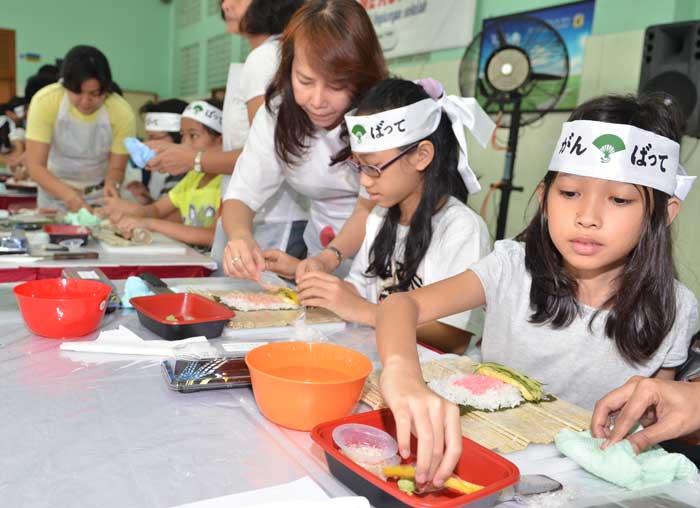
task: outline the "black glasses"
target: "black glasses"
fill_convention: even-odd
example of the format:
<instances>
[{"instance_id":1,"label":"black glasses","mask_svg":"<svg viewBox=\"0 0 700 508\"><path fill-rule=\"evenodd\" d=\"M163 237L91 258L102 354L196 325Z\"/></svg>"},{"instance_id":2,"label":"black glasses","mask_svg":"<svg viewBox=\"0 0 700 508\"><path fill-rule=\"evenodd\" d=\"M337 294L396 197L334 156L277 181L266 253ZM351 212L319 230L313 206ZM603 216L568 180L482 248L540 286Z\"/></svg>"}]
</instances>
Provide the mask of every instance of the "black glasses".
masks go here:
<instances>
[{"instance_id":1,"label":"black glasses","mask_svg":"<svg viewBox=\"0 0 700 508\"><path fill-rule=\"evenodd\" d=\"M381 173L407 153L416 148L420 142L420 140L410 145L403 150L396 156L380 166L377 166L369 164L362 164L351 158L346 159L346 163L350 164L356 171L361 172L371 177L377 177L381 176Z\"/></svg>"}]
</instances>

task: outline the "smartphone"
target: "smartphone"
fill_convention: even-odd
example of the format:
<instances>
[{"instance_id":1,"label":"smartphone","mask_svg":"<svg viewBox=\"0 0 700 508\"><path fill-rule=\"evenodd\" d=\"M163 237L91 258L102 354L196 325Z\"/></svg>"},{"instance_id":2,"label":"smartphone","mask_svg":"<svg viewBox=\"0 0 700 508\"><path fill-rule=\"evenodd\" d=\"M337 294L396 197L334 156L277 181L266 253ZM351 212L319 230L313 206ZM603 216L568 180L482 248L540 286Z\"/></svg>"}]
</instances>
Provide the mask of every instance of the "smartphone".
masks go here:
<instances>
[{"instance_id":1,"label":"smartphone","mask_svg":"<svg viewBox=\"0 0 700 508\"><path fill-rule=\"evenodd\" d=\"M162 374L166 383L171 389L182 392L189 392L247 386L251 384L250 375L243 356L230 358L215 358L191 360L178 359L174 361L170 360L162 361L161 366Z\"/></svg>"}]
</instances>

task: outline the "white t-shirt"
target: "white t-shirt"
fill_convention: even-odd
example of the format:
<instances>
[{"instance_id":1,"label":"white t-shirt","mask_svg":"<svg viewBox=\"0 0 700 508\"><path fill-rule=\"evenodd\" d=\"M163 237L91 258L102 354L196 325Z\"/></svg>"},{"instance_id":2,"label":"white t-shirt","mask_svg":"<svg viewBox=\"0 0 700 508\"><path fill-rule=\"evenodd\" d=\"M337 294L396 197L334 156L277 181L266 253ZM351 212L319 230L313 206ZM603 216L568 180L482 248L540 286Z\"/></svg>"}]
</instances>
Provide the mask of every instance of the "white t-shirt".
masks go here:
<instances>
[{"instance_id":1,"label":"white t-shirt","mask_svg":"<svg viewBox=\"0 0 700 508\"><path fill-rule=\"evenodd\" d=\"M308 141L308 147L299 163L291 167L278 158L275 151L274 134L276 115L269 112L262 106L256 114L244 149L238 160L224 199L238 199L257 212L281 187L286 181L298 194L309 199L309 222L303 235L311 257L322 250L320 232L329 225L337 234L352 213L356 203L360 186L358 173L347 164L339 163L331 166L331 158L347 145L340 139L341 125L330 131L320 130Z\"/></svg>"},{"instance_id":2,"label":"white t-shirt","mask_svg":"<svg viewBox=\"0 0 700 508\"><path fill-rule=\"evenodd\" d=\"M244 64L234 63L230 64L222 121L222 138L224 151L243 149L250 130L247 105L248 101L259 96L263 96L279 65L279 36L274 35L250 52ZM255 218L254 236L262 249L277 248L285 250L292 221L308 219L307 205L290 186L285 184L281 186L258 211ZM225 244L225 233L219 221L212 250L212 257L220 260ZM230 184L231 175L223 175L221 187L224 196Z\"/></svg>"},{"instance_id":3,"label":"white t-shirt","mask_svg":"<svg viewBox=\"0 0 700 508\"><path fill-rule=\"evenodd\" d=\"M596 309L582 305L582 315L576 317L569 326L557 330L548 324L533 324L528 321L534 310L530 305L531 276L525 266L525 249L523 243L510 240L496 242L494 251L470 268L481 280L486 297L486 314L482 347L483 361L496 362L518 370L544 383L547 392L588 409L592 409L596 401L610 391L622 385L633 375L649 377L659 369L679 366L685 361L698 314L697 301L691 291L680 283L676 282L676 320L669 334L664 338L656 352L644 363L636 365L628 363L619 353L614 340L605 336L604 327L609 311L600 311L590 331L589 321Z\"/></svg>"},{"instance_id":4,"label":"white t-shirt","mask_svg":"<svg viewBox=\"0 0 700 508\"><path fill-rule=\"evenodd\" d=\"M481 217L454 197L450 197L444 206L432 218L433 232L430 245L418 269L411 290L443 280L463 272L490 251L491 243L487 227ZM387 295L384 289L396 283L390 278L386 280L365 275L370 263L370 250L384 222L388 210L377 206L368 217L365 237L361 247L353 262L350 273L346 280L354 285L361 296L372 303L376 303ZM440 319L442 323L473 332L478 331L467 325L470 320L470 310ZM399 225L397 231L397 239L393 257L396 262L402 262L409 226Z\"/></svg>"}]
</instances>

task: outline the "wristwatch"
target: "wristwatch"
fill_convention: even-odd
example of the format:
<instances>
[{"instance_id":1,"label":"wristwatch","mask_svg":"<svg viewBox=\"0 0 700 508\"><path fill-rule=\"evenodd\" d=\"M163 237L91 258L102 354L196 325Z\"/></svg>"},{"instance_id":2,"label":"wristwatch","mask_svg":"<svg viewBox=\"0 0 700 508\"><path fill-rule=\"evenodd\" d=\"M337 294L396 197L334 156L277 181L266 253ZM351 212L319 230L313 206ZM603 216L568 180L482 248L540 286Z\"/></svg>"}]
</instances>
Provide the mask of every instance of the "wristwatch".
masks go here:
<instances>
[{"instance_id":1,"label":"wristwatch","mask_svg":"<svg viewBox=\"0 0 700 508\"><path fill-rule=\"evenodd\" d=\"M203 171L201 163L203 152L204 151L200 151L196 153L194 161L194 168L193 166L194 171L201 173Z\"/></svg>"}]
</instances>

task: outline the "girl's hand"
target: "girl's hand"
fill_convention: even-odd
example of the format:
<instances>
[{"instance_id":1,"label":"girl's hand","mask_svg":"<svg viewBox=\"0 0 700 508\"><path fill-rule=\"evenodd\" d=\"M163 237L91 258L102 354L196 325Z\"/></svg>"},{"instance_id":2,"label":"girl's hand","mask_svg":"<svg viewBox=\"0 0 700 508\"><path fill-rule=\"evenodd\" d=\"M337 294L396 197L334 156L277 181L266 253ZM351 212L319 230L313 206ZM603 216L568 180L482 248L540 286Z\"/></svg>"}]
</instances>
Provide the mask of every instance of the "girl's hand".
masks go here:
<instances>
[{"instance_id":1,"label":"girl's hand","mask_svg":"<svg viewBox=\"0 0 700 508\"><path fill-rule=\"evenodd\" d=\"M144 143L156 152L156 157L154 157L146 164L146 168L152 171L165 172L175 175L183 174L193 169L196 152L182 145L164 141L151 141Z\"/></svg>"},{"instance_id":2,"label":"girl's hand","mask_svg":"<svg viewBox=\"0 0 700 508\"><path fill-rule=\"evenodd\" d=\"M337 256L329 250L323 250L318 254L301 261L297 267L295 279L298 284L302 277L305 273L314 272L320 272L331 273L338 267Z\"/></svg>"},{"instance_id":3,"label":"girl's hand","mask_svg":"<svg viewBox=\"0 0 700 508\"><path fill-rule=\"evenodd\" d=\"M380 386L383 397L395 417L399 452L404 459L410 457L410 448L411 432L417 437L416 481L421 486L430 482L436 487L441 487L446 479L451 475L461 455L462 449L462 439L459 410L456 406L431 391L425 384L419 374L413 376L407 375L407 369L399 363L387 363L381 373Z\"/></svg>"},{"instance_id":4,"label":"girl's hand","mask_svg":"<svg viewBox=\"0 0 700 508\"><path fill-rule=\"evenodd\" d=\"M256 281L259 280L262 272L265 268L265 261L260 247L252 236L243 236L232 238L225 247L222 261L225 273L232 277L252 280Z\"/></svg>"},{"instance_id":5,"label":"girl's hand","mask_svg":"<svg viewBox=\"0 0 700 508\"><path fill-rule=\"evenodd\" d=\"M263 250L263 256L265 263L266 270L272 271L281 276L290 279L294 277L300 260L278 249Z\"/></svg>"},{"instance_id":6,"label":"girl's hand","mask_svg":"<svg viewBox=\"0 0 700 508\"><path fill-rule=\"evenodd\" d=\"M119 231L126 239L130 239L132 234L133 230L137 228L144 229L148 229L147 220L131 216L124 216L117 222L116 226Z\"/></svg>"},{"instance_id":7,"label":"girl's hand","mask_svg":"<svg viewBox=\"0 0 700 508\"><path fill-rule=\"evenodd\" d=\"M107 216L111 217L118 214L124 214L133 211L134 207L139 206L118 197L110 197L106 196L96 200L96 202L102 204L103 211Z\"/></svg>"},{"instance_id":8,"label":"girl's hand","mask_svg":"<svg viewBox=\"0 0 700 508\"><path fill-rule=\"evenodd\" d=\"M360 297L352 285L337 277L324 272L308 272L303 274L297 285L297 291L301 301L304 305L324 308L333 312L344 320L357 322L368 323L368 314L373 311L376 306Z\"/></svg>"}]
</instances>

